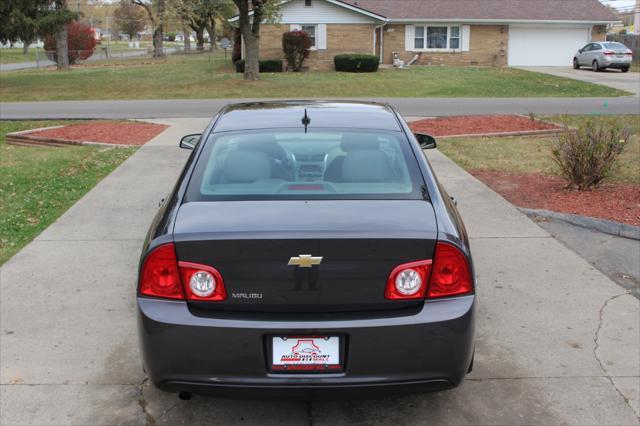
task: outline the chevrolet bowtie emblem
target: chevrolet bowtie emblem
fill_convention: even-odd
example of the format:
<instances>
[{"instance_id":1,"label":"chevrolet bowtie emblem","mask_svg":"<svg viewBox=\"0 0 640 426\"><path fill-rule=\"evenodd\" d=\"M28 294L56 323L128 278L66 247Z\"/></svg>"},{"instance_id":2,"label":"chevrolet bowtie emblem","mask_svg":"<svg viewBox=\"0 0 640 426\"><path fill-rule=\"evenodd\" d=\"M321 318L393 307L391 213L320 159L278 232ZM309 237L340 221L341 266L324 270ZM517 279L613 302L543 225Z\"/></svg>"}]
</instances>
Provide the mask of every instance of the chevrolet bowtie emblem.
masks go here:
<instances>
[{"instance_id":1,"label":"chevrolet bowtie emblem","mask_svg":"<svg viewBox=\"0 0 640 426\"><path fill-rule=\"evenodd\" d=\"M315 265L320 265L324 257L314 257L311 255L300 255L297 257L291 257L288 263L289 266L298 266L302 268L309 268Z\"/></svg>"}]
</instances>

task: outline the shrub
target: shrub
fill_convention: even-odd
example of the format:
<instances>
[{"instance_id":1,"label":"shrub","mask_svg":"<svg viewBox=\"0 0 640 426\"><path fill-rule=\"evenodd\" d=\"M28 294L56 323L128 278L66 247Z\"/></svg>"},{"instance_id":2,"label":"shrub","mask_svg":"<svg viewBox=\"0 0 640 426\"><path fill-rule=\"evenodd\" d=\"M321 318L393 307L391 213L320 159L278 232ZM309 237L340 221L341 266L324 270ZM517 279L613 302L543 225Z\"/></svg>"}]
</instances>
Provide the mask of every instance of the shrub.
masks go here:
<instances>
[{"instance_id":1,"label":"shrub","mask_svg":"<svg viewBox=\"0 0 640 426\"><path fill-rule=\"evenodd\" d=\"M374 55L364 54L339 54L334 57L334 63L336 71L351 72L376 72L379 67L379 57Z\"/></svg>"},{"instance_id":2,"label":"shrub","mask_svg":"<svg viewBox=\"0 0 640 426\"><path fill-rule=\"evenodd\" d=\"M282 72L283 64L282 60L278 59L274 59L270 60L259 60L259 72L263 73L274 72ZM235 62L235 66L236 72L240 73L244 73L245 64L245 60L240 60Z\"/></svg>"},{"instance_id":3,"label":"shrub","mask_svg":"<svg viewBox=\"0 0 640 426\"><path fill-rule=\"evenodd\" d=\"M94 53L94 49L97 43L93 29L90 26L74 21L68 25L67 30L68 56L69 64L73 64L80 60L84 60L90 57ZM45 38L44 47L49 59L57 63L57 56L55 36L50 35Z\"/></svg>"},{"instance_id":4,"label":"shrub","mask_svg":"<svg viewBox=\"0 0 640 426\"><path fill-rule=\"evenodd\" d=\"M584 123L574 130L567 127L552 145L552 155L563 176L569 180L569 187L573 187L579 190L584 190L598 185L614 171L618 160L625 148L630 137L630 131L616 118L599 118L591 117Z\"/></svg>"},{"instance_id":5,"label":"shrub","mask_svg":"<svg viewBox=\"0 0 640 426\"><path fill-rule=\"evenodd\" d=\"M303 31L296 30L296 31L285 32L282 37L282 41L283 51L288 65L294 72L298 72L302 70L304 59L308 58L309 54L309 50L311 47L311 40L308 34Z\"/></svg>"}]
</instances>

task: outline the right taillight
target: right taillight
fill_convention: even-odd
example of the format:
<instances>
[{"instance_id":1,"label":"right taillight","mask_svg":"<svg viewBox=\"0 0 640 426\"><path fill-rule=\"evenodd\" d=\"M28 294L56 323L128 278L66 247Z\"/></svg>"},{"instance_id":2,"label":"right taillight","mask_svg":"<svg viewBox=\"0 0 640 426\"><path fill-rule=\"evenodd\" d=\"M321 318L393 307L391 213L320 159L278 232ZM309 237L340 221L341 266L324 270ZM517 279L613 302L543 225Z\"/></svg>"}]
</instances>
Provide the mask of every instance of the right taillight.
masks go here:
<instances>
[{"instance_id":1,"label":"right taillight","mask_svg":"<svg viewBox=\"0 0 640 426\"><path fill-rule=\"evenodd\" d=\"M447 243L437 242L427 293L427 298L436 298L467 294L473 292L473 283L469 263L466 256L456 247Z\"/></svg>"},{"instance_id":2,"label":"right taillight","mask_svg":"<svg viewBox=\"0 0 640 426\"><path fill-rule=\"evenodd\" d=\"M174 299L184 299L183 291L179 274L178 263L174 245L173 243L161 245L148 254L143 264L140 280L139 291L141 295L163 298Z\"/></svg>"}]
</instances>

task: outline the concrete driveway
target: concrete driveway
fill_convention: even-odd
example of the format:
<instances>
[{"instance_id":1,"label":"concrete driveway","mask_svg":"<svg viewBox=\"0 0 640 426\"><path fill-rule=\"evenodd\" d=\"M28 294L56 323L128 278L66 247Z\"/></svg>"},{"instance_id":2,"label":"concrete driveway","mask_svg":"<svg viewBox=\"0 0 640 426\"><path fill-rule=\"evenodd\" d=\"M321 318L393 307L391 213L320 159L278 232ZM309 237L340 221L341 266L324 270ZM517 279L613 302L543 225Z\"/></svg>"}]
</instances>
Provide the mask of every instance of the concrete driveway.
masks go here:
<instances>
[{"instance_id":1,"label":"concrete driveway","mask_svg":"<svg viewBox=\"0 0 640 426\"><path fill-rule=\"evenodd\" d=\"M611 87L633 93L637 95L640 91L640 73L634 72L623 73L618 70L609 69L599 72L594 72L588 68L584 68L576 70L571 67L526 67L523 69L582 81Z\"/></svg>"},{"instance_id":2,"label":"concrete driveway","mask_svg":"<svg viewBox=\"0 0 640 426\"><path fill-rule=\"evenodd\" d=\"M479 297L475 370L461 387L447 392L364 401L312 402L235 401L198 397L186 402L151 388L142 372L137 347L134 304L136 267L143 238L159 202L171 188L188 154L175 146L179 136L203 130L206 120L168 120L172 127L145 146L99 184L64 215L0 269L0 425L38 425L69 424L86 425L311 424L385 424L636 425L640 423L640 302L552 237L507 202L436 151L428 154L444 186L457 199L471 236L477 271Z\"/></svg>"}]
</instances>

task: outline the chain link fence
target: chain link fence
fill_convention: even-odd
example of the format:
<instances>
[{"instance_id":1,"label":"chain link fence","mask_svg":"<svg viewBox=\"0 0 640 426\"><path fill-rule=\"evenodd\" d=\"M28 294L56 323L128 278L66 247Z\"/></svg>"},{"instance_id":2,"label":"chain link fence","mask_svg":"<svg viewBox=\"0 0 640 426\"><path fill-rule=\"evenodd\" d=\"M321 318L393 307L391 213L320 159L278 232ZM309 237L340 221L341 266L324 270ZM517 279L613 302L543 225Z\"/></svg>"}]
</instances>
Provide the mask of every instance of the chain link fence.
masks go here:
<instances>
[{"instance_id":1,"label":"chain link fence","mask_svg":"<svg viewBox=\"0 0 640 426\"><path fill-rule=\"evenodd\" d=\"M161 56L192 54L205 54L210 56L216 53L207 46L203 49L196 49L194 45L190 50L185 50L184 45L177 44L162 48L159 56L157 50L152 46L132 47L121 45L102 45L98 46L93 50L68 50L69 64L78 64L102 61L119 61L138 58L142 59L146 58L149 59ZM35 64L37 68L51 66L56 64L57 58L57 51L48 51L41 48L35 47Z\"/></svg>"}]
</instances>

